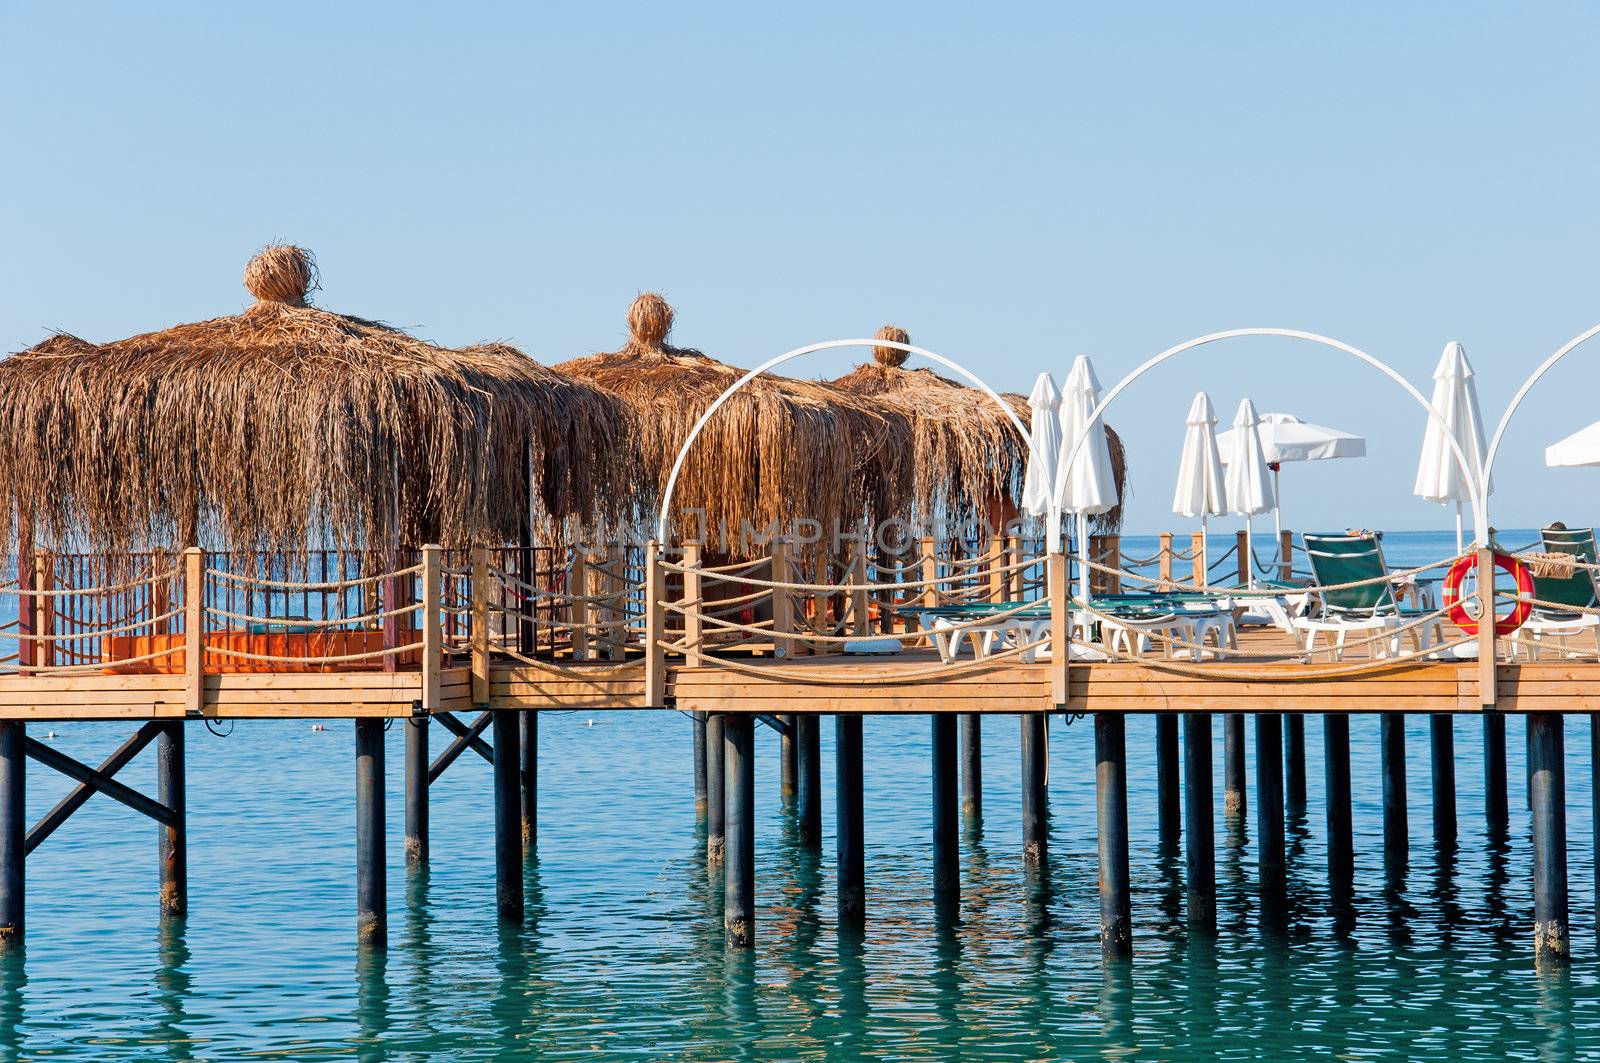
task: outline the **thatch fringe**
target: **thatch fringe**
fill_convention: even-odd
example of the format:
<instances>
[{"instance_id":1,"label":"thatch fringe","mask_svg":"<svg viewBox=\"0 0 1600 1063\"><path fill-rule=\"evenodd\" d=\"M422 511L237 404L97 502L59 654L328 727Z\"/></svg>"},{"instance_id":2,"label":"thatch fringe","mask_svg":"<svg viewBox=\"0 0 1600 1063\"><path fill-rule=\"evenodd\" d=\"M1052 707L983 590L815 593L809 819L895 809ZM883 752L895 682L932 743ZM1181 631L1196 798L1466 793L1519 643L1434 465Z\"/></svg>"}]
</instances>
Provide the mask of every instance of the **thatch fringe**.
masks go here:
<instances>
[{"instance_id":1,"label":"thatch fringe","mask_svg":"<svg viewBox=\"0 0 1600 1063\"><path fill-rule=\"evenodd\" d=\"M885 410L895 410L910 421L913 430L914 500L920 517L946 516L957 519L991 514L996 499L1020 500L1028 457L1027 445L1003 411L984 392L948 379L927 368L904 369L907 353L892 347L873 347L874 362L863 364L831 383L839 389L880 402ZM1091 520L1095 534L1110 534L1120 529L1126 480L1125 453L1120 439L1108 424L1106 430L1119 502L1116 508ZM874 339L910 344L906 329L888 324L875 333ZM1003 395L1026 427L1031 421L1031 409L1023 395Z\"/></svg>"},{"instance_id":2,"label":"thatch fringe","mask_svg":"<svg viewBox=\"0 0 1600 1063\"><path fill-rule=\"evenodd\" d=\"M703 525L716 542L727 541L736 553L742 530L792 526L800 519L817 520L827 536L835 526L848 532L869 515L891 516L902 510L910 488L909 422L871 402L819 383L764 375L737 392L708 424L686 461L672 505L677 536L698 535ZM579 358L557 365L555 369L620 397L638 412L644 469L663 491L671 466L695 421L723 391L746 372L696 351L667 344L674 311L658 293L641 294L629 309L630 341L618 351Z\"/></svg>"},{"instance_id":3,"label":"thatch fringe","mask_svg":"<svg viewBox=\"0 0 1600 1063\"><path fill-rule=\"evenodd\" d=\"M244 548L299 549L325 541L353 546L436 540L449 544L514 542L530 503L549 520L616 521L637 503L632 412L592 387L565 378L503 344L444 349L380 323L306 305L317 275L313 258L298 247L272 247L251 260L245 282L260 300L240 314L175 327L99 346L62 334L0 362L0 497L9 511L31 516L37 538L109 548L206 542ZM537 472L535 500L527 497L525 454Z\"/></svg>"}]
</instances>

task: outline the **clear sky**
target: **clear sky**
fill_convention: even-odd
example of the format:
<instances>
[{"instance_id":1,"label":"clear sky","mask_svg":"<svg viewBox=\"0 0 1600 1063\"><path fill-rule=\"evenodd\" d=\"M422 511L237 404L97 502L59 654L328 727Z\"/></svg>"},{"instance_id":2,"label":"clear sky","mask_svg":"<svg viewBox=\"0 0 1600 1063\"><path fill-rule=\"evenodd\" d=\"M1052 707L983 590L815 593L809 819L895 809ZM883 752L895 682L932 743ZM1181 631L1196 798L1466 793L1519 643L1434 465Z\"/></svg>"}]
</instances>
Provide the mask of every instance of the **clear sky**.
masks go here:
<instances>
[{"instance_id":1,"label":"clear sky","mask_svg":"<svg viewBox=\"0 0 1600 1063\"><path fill-rule=\"evenodd\" d=\"M1390 362L1423 388L1446 340L1461 340L1479 373L1484 414L1492 422L1533 365L1600 317L1596 271L1600 8L1582 4L666 4L62 4L10 1L0 5L0 291L0 346L16 351L58 327L97 341L238 309L249 300L238 279L252 250L277 238L314 248L323 267L322 305L391 321L447 344L506 338L546 363L620 344L625 306L640 289L661 289L679 308L676 339L743 366L813 340L866 335L888 320L1007 390L1089 353L1107 386L1148 355L1198 333L1256 324L1326 332ZM1289 468L1284 485L1289 526L1448 527L1447 512L1409 497L1423 416L1398 389L1355 361L1308 347L1249 340L1195 355L1131 390L1110 415L1128 441L1134 488L1129 531L1186 526L1167 514L1185 410L1202 385L1227 421L1240 398L1370 436L1368 459ZM1600 417L1600 339L1565 362L1529 400L1509 434L1492 505L1499 526L1600 521L1600 470L1543 470L1542 446ZM795 375L833 375L848 358L794 366Z\"/></svg>"}]
</instances>

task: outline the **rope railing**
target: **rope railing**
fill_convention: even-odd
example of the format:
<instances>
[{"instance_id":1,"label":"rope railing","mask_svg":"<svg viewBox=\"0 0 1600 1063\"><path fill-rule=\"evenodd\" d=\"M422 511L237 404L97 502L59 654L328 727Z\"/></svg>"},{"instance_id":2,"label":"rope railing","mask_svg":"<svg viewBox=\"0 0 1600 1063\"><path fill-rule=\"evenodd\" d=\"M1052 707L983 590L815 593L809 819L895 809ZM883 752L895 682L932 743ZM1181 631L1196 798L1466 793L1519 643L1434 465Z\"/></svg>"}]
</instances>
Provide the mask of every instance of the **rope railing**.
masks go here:
<instances>
[{"instance_id":1,"label":"rope railing","mask_svg":"<svg viewBox=\"0 0 1600 1063\"><path fill-rule=\"evenodd\" d=\"M314 582L300 582L248 576L220 569L210 568L205 569L206 578L237 585L269 588L275 590L300 591L332 591L379 584L385 581L422 573L421 564L383 573L341 580Z\"/></svg>"}]
</instances>

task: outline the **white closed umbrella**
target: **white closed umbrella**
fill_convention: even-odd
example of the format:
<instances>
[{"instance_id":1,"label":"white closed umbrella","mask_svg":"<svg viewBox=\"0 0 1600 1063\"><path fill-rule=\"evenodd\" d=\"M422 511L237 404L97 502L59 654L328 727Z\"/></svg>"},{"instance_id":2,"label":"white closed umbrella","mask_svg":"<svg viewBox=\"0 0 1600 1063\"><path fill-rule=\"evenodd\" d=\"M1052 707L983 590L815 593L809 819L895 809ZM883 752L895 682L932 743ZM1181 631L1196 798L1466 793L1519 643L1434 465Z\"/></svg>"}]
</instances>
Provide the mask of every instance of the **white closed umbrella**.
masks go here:
<instances>
[{"instance_id":1,"label":"white closed umbrella","mask_svg":"<svg viewBox=\"0 0 1600 1063\"><path fill-rule=\"evenodd\" d=\"M1254 584L1251 517L1276 507L1276 494L1260 429L1261 421L1251 400L1246 398L1240 404L1231 430L1224 434L1227 438L1227 468L1225 487L1230 511L1246 518L1245 557L1245 571L1252 574L1247 582Z\"/></svg>"},{"instance_id":2,"label":"white closed umbrella","mask_svg":"<svg viewBox=\"0 0 1600 1063\"><path fill-rule=\"evenodd\" d=\"M1174 513L1189 518L1200 517L1204 542L1208 517L1226 514L1227 508L1223 469L1216 434L1217 420L1207 393L1201 391L1195 397L1188 413L1183 447L1180 459L1172 509Z\"/></svg>"},{"instance_id":3,"label":"white closed umbrella","mask_svg":"<svg viewBox=\"0 0 1600 1063\"><path fill-rule=\"evenodd\" d=\"M1100 386L1088 357L1080 355L1075 360L1064 384L1060 406L1061 450L1055 480L1056 498L1060 511L1076 515L1080 574L1080 598L1089 599L1088 538L1088 516L1112 510L1116 504L1116 493L1109 451L1102 421L1093 414L1100 401Z\"/></svg>"},{"instance_id":4,"label":"white closed umbrella","mask_svg":"<svg viewBox=\"0 0 1600 1063\"><path fill-rule=\"evenodd\" d=\"M1049 372L1040 372L1028 400L1031 411L1029 460L1027 464L1022 502L1022 510L1031 515L1044 517L1049 513L1057 465L1060 461L1061 427L1059 416L1061 397Z\"/></svg>"},{"instance_id":5,"label":"white closed umbrella","mask_svg":"<svg viewBox=\"0 0 1600 1063\"><path fill-rule=\"evenodd\" d=\"M1258 433L1273 480L1275 533L1281 542L1281 495L1278 477L1281 465L1286 462L1329 460L1362 457L1366 455L1366 440L1361 436L1309 422L1289 413L1268 413L1259 417ZM1233 429L1218 437L1225 464L1231 460Z\"/></svg>"},{"instance_id":6,"label":"white closed umbrella","mask_svg":"<svg viewBox=\"0 0 1600 1063\"><path fill-rule=\"evenodd\" d=\"M1429 416L1420 456L1413 493L1430 501L1455 505L1457 552L1464 550L1462 504L1471 499L1470 482L1480 474L1486 449L1485 435L1480 413L1474 374L1460 342L1446 344L1433 376L1434 382L1431 404L1440 416ZM1455 440L1469 465L1464 470L1450 439ZM1484 483L1484 494L1491 490L1491 484Z\"/></svg>"}]
</instances>

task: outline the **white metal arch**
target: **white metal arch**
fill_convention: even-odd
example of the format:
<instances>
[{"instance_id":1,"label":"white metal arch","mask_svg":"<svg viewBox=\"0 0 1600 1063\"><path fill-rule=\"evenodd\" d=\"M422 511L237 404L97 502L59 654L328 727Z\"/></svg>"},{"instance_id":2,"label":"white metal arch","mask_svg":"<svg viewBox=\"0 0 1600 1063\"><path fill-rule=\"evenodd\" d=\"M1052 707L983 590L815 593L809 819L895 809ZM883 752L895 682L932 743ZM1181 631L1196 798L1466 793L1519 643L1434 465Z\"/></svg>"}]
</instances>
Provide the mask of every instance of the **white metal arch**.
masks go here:
<instances>
[{"instance_id":1,"label":"white metal arch","mask_svg":"<svg viewBox=\"0 0 1600 1063\"><path fill-rule=\"evenodd\" d=\"M1374 368L1402 387L1432 418L1443 422L1441 414L1414 386L1395 370L1380 360L1352 346L1318 334L1292 329L1257 327L1221 331L1194 338L1162 351L1137 367L1111 388L1095 409L1084 431L1073 441L1064 464L1070 465L1087 441L1089 430L1103 418L1104 412L1117 397L1141 376L1168 360L1187 351L1219 341L1243 337L1264 336L1304 340L1347 353ZM1475 537L1480 544L1488 541L1488 517L1482 490L1482 470L1474 470L1454 436L1446 436L1460 468L1466 475L1474 521Z\"/></svg>"},{"instance_id":2,"label":"white metal arch","mask_svg":"<svg viewBox=\"0 0 1600 1063\"><path fill-rule=\"evenodd\" d=\"M1600 333L1599 323L1570 340L1545 360L1523 383L1513 397L1502 415L1486 452L1483 473L1483 483L1488 484L1505 433L1510 422L1528 393L1554 366L1577 348Z\"/></svg>"},{"instance_id":3,"label":"white metal arch","mask_svg":"<svg viewBox=\"0 0 1600 1063\"><path fill-rule=\"evenodd\" d=\"M747 384L785 362L824 350L859 346L891 348L922 356L956 373L989 396L1004 412L1021 437L1032 461L1034 455L1030 434L1013 409L984 381L954 361L928 350L910 344L880 339L843 339L808 345L775 357L749 371L727 388L702 414L692 427L674 461L660 504L656 532L657 541L667 543L670 533L671 503L681 471L690 449L711 417L738 391ZM1060 512L1052 496L1049 517L1052 528L1059 526Z\"/></svg>"}]
</instances>

